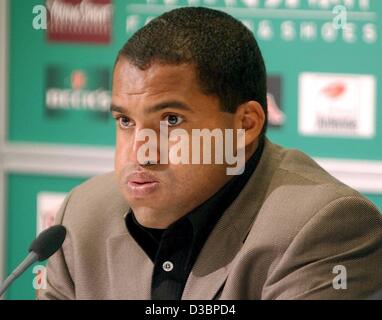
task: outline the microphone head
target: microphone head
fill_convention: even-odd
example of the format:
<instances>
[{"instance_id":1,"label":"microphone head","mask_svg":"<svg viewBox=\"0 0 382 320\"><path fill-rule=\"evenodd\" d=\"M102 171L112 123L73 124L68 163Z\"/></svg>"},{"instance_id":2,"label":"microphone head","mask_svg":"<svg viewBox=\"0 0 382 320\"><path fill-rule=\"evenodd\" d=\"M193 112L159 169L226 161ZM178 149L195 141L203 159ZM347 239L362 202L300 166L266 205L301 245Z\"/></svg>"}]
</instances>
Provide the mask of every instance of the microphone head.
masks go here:
<instances>
[{"instance_id":1,"label":"microphone head","mask_svg":"<svg viewBox=\"0 0 382 320\"><path fill-rule=\"evenodd\" d=\"M61 225L56 225L47 229L40 233L36 239L32 242L29 248L29 252L33 251L38 256L38 260L41 261L48 259L52 255L61 247L65 239L66 235L66 228Z\"/></svg>"}]
</instances>

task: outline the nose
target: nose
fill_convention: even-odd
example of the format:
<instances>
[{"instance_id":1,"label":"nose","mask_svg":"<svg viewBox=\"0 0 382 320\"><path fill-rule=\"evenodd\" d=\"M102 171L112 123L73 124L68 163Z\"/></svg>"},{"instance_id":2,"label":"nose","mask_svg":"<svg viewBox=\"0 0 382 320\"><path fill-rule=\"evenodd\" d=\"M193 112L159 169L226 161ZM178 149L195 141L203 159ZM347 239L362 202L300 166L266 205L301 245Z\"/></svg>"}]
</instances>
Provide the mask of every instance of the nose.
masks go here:
<instances>
[{"instance_id":1,"label":"nose","mask_svg":"<svg viewBox=\"0 0 382 320\"><path fill-rule=\"evenodd\" d=\"M155 130L147 128L137 128L134 133L132 150L131 155L132 159L130 160L135 164L143 166L153 165L159 163L160 157L159 138L157 133Z\"/></svg>"}]
</instances>

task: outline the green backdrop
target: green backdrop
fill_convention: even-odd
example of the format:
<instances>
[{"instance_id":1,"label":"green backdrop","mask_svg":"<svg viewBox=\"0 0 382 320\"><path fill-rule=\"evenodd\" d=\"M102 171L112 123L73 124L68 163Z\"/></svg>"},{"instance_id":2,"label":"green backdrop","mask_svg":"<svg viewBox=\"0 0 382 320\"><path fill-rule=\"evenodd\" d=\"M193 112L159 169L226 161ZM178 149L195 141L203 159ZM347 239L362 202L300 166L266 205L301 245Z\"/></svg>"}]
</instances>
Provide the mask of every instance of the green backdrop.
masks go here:
<instances>
[{"instance_id":1,"label":"green backdrop","mask_svg":"<svg viewBox=\"0 0 382 320\"><path fill-rule=\"evenodd\" d=\"M144 5L146 1L113 0L114 10L112 40L109 45L46 42L45 30L34 30L31 25L33 5L45 3L40 0L12 0L10 8L10 85L9 140L17 141L102 145L114 145L113 122L111 118L95 117L89 116L89 112L68 111L57 117L48 117L44 111L44 92L46 84L46 70L48 66L64 66L69 70L74 70L79 67L84 70L91 70L99 66L105 66L111 72L115 57L118 51L134 30L143 25L147 18L152 17L173 7L163 5L165 1L147 1L156 5ZM374 75L378 81L382 75L380 59L382 54L381 41L370 44L361 41L362 35L360 31L368 21L351 21L356 27L358 40L353 44L340 40L330 43L319 38L309 41L297 39L289 42L281 41L279 36L275 35L273 40L264 40L259 36L258 41L265 57L268 73L282 76L282 93L281 100L282 108L287 116L287 123L280 128L269 130L269 136L279 143L291 147L295 146L316 157L352 158L382 160L382 119L379 96L377 96L376 131L374 138L370 139L302 136L297 131L298 77L301 72L320 72ZM266 20L272 23L274 30L279 30L281 23L287 20L300 26L303 21L315 21L319 33L322 25L331 20L314 20L299 18L292 19L271 17L259 10L260 14L256 14L256 10L246 8L243 4L252 1L223 1L213 1L213 8L223 9L248 23L252 23L255 29L258 22ZM371 10L377 14L382 14L382 1L371 1ZM192 3L204 5L204 1L166 1L182 5ZM376 19L373 23L382 36L381 19ZM308 1L300 1L300 10L308 9ZM264 10L266 1L260 1L260 9ZM236 7L223 5L226 3L237 3ZM285 8L285 3L280 8Z\"/></svg>"}]
</instances>

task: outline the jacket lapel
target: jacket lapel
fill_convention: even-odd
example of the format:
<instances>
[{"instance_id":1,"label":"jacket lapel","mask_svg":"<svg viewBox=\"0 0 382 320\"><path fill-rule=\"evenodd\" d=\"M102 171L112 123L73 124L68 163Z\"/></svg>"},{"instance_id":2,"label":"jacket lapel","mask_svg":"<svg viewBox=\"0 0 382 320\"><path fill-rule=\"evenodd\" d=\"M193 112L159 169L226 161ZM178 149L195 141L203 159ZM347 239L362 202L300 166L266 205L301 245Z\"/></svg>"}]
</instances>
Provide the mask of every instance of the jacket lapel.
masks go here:
<instances>
[{"instance_id":1,"label":"jacket lapel","mask_svg":"<svg viewBox=\"0 0 382 320\"><path fill-rule=\"evenodd\" d=\"M126 230L122 233L108 238L106 247L107 253L107 266L110 285L111 299L131 299L144 300L151 299L151 280L153 269L153 263L132 237ZM124 227L124 220L119 222Z\"/></svg>"},{"instance_id":2,"label":"jacket lapel","mask_svg":"<svg viewBox=\"0 0 382 320\"><path fill-rule=\"evenodd\" d=\"M182 299L198 299L205 300L214 299L227 278L233 263L235 257L241 248L251 228L257 213L260 209L265 198L276 167L278 166L281 158L279 147L266 140L264 150L260 161L255 171L243 189L238 196L225 212L211 233L200 253L192 269L183 292Z\"/></svg>"},{"instance_id":3,"label":"jacket lapel","mask_svg":"<svg viewBox=\"0 0 382 320\"><path fill-rule=\"evenodd\" d=\"M235 232L232 232L232 226L229 225L229 219L223 219L212 232L195 263L189 276L181 298L186 300L191 299L213 299L219 289L223 284L229 272L231 264L236 254L239 250L241 246L240 240Z\"/></svg>"}]
</instances>

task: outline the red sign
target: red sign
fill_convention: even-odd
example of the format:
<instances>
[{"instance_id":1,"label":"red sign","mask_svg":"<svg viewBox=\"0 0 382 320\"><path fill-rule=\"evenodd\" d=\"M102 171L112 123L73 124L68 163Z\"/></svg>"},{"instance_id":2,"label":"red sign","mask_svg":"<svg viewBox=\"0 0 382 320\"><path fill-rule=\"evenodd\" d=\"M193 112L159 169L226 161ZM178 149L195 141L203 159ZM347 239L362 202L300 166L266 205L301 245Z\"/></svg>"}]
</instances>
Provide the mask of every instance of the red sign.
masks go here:
<instances>
[{"instance_id":1,"label":"red sign","mask_svg":"<svg viewBox=\"0 0 382 320\"><path fill-rule=\"evenodd\" d=\"M48 24L47 37L48 41L69 42L100 43L109 43L111 39L112 21L113 8L110 0L47 0L46 5L48 12Z\"/></svg>"}]
</instances>

